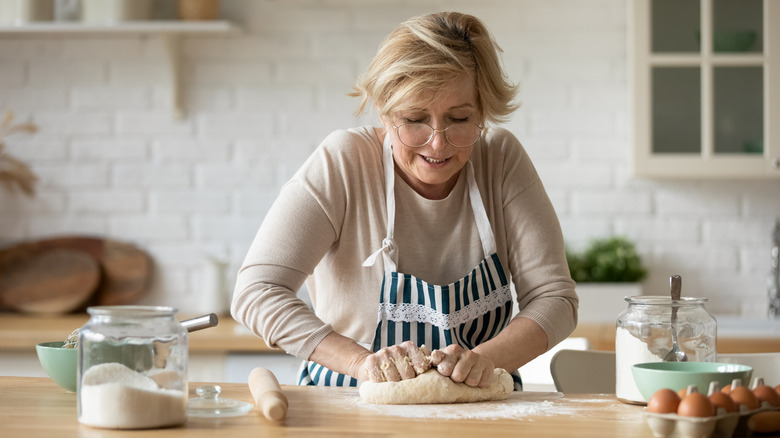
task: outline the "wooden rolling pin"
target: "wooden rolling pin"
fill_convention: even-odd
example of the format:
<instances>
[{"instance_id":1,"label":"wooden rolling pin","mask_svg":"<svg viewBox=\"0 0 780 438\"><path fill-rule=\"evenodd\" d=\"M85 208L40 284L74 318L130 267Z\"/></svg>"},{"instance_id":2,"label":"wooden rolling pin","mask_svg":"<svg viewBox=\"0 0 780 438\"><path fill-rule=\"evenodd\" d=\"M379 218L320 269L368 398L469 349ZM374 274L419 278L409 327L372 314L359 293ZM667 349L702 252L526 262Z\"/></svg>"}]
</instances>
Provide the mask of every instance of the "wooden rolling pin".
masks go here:
<instances>
[{"instance_id":1,"label":"wooden rolling pin","mask_svg":"<svg viewBox=\"0 0 780 438\"><path fill-rule=\"evenodd\" d=\"M266 418L273 421L281 421L286 417L288 406L288 401L286 397L282 392L278 381L272 372L264 368L259 367L253 369L250 373L248 379L248 383L250 391L255 401L256 406L261 410Z\"/></svg>"}]
</instances>

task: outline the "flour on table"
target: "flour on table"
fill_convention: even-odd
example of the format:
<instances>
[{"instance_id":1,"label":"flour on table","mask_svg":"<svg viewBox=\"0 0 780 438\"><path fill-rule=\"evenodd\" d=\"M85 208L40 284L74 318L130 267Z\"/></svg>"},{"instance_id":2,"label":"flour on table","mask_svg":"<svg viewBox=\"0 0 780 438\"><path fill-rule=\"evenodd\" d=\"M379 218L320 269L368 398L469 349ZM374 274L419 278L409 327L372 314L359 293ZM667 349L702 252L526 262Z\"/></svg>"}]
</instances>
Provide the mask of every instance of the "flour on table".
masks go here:
<instances>
[{"instance_id":1,"label":"flour on table","mask_svg":"<svg viewBox=\"0 0 780 438\"><path fill-rule=\"evenodd\" d=\"M471 387L463 383L456 383L449 378L441 375L436 370L432 369L412 379L403 380L398 382L366 382L361 385L359 391L362 400L367 403L382 404L424 404L463 403L493 400L502 400L508 398L513 391L513 381L511 375L503 369L495 368L492 384L488 388Z\"/></svg>"}]
</instances>

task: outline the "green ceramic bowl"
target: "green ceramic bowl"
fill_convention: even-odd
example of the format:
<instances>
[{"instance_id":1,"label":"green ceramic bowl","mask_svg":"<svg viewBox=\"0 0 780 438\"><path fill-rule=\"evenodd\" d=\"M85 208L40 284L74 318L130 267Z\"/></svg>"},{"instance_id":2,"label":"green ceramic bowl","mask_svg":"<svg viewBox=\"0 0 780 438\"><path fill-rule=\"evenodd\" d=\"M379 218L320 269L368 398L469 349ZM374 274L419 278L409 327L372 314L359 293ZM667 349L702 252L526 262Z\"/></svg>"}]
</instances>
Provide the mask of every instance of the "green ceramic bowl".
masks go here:
<instances>
[{"instance_id":1,"label":"green ceramic bowl","mask_svg":"<svg viewBox=\"0 0 780 438\"><path fill-rule=\"evenodd\" d=\"M39 360L43 368L51 379L61 387L70 392L76 392L77 386L77 362L78 350L74 348L62 348L64 342L60 341L46 342L35 345Z\"/></svg>"},{"instance_id":2,"label":"green ceramic bowl","mask_svg":"<svg viewBox=\"0 0 780 438\"><path fill-rule=\"evenodd\" d=\"M691 385L696 385L699 392L706 394L712 381L716 381L721 388L732 383L733 379L741 379L744 385L748 385L752 374L752 367L746 365L710 362L654 362L650 363L642 363L633 365L632 372L635 382L646 402L658 389L667 388L678 391Z\"/></svg>"}]
</instances>

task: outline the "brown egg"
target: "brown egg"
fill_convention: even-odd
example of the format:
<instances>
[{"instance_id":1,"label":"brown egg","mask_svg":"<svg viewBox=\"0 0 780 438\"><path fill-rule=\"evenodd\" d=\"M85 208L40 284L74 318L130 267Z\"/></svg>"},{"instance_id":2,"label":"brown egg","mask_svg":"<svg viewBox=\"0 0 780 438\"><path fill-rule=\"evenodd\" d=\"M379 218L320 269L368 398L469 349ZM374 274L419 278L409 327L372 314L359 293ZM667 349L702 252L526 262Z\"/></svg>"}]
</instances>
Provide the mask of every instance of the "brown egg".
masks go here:
<instances>
[{"instance_id":1,"label":"brown egg","mask_svg":"<svg viewBox=\"0 0 780 438\"><path fill-rule=\"evenodd\" d=\"M734 402L738 405L744 405L747 409L752 410L759 408L760 403L753 392L745 386L738 386L733 388L730 394L729 394Z\"/></svg>"},{"instance_id":2,"label":"brown egg","mask_svg":"<svg viewBox=\"0 0 780 438\"><path fill-rule=\"evenodd\" d=\"M679 416L692 417L707 417L715 415L715 409L707 396L701 393L693 392L688 394L680 401L677 412Z\"/></svg>"},{"instance_id":3,"label":"brown egg","mask_svg":"<svg viewBox=\"0 0 780 438\"><path fill-rule=\"evenodd\" d=\"M678 391L677 392L678 397L681 399L683 399L687 394L687 388L683 388Z\"/></svg>"},{"instance_id":4,"label":"brown egg","mask_svg":"<svg viewBox=\"0 0 780 438\"><path fill-rule=\"evenodd\" d=\"M653 394L648 402L647 409L648 412L657 413L675 413L677 410L680 402L680 398L677 393L670 389L666 388L658 390Z\"/></svg>"},{"instance_id":5,"label":"brown egg","mask_svg":"<svg viewBox=\"0 0 780 438\"><path fill-rule=\"evenodd\" d=\"M730 384L725 386L721 389L721 390L722 393L726 394L730 394L732 387L732 385Z\"/></svg>"},{"instance_id":6,"label":"brown egg","mask_svg":"<svg viewBox=\"0 0 780 438\"><path fill-rule=\"evenodd\" d=\"M737 406L729 395L722 392L715 392L709 396L710 401L713 405L717 413L717 408L722 408L728 413L737 412Z\"/></svg>"},{"instance_id":7,"label":"brown egg","mask_svg":"<svg viewBox=\"0 0 780 438\"><path fill-rule=\"evenodd\" d=\"M753 390L754 394L760 403L765 402L774 407L780 406L780 396L772 387L765 385L757 385Z\"/></svg>"}]
</instances>

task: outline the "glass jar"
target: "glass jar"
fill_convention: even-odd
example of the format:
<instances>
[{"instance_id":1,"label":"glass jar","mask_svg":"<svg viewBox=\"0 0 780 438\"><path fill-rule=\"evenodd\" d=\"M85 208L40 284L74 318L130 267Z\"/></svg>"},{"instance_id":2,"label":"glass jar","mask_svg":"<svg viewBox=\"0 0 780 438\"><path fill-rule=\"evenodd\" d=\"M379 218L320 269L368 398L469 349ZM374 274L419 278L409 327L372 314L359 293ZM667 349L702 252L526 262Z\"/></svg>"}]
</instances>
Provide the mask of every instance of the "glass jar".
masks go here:
<instances>
[{"instance_id":1,"label":"glass jar","mask_svg":"<svg viewBox=\"0 0 780 438\"><path fill-rule=\"evenodd\" d=\"M716 319L703 307L707 299L686 297L676 300L661 296L638 296L625 298L629 306L617 317L615 342L616 360L616 394L618 399L626 403L644 404L645 401L635 383L632 372L632 366L637 363L652 362L663 362L665 355L672 349L672 333L671 314L673 308L677 308L677 320L676 327L678 346L687 356L689 362L710 362L716 360L716 340L717 336Z\"/></svg>"},{"instance_id":2,"label":"glass jar","mask_svg":"<svg viewBox=\"0 0 780 438\"><path fill-rule=\"evenodd\" d=\"M134 429L164 427L181 424L185 421L188 394L187 377L188 355L188 341L187 330L173 318L177 310L171 307L136 306L99 306L86 309L91 317L81 329L79 337L78 380L78 421L89 426L118 429Z\"/></svg>"}]
</instances>

